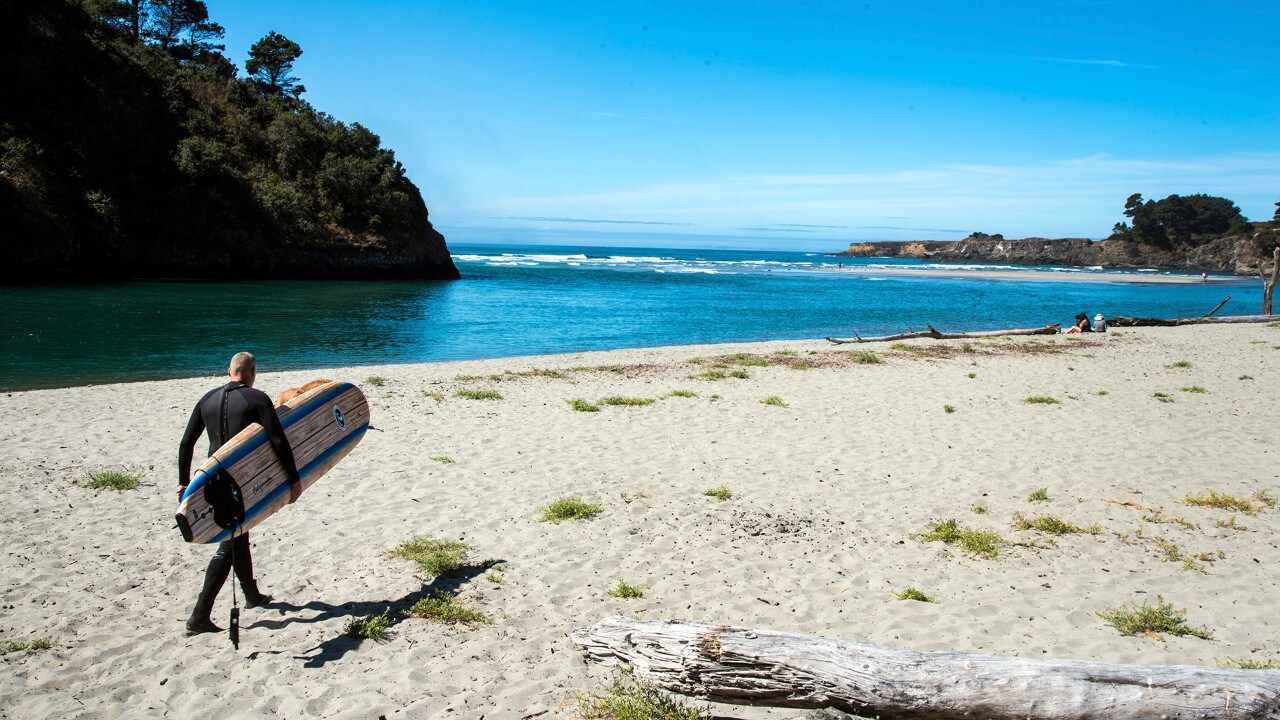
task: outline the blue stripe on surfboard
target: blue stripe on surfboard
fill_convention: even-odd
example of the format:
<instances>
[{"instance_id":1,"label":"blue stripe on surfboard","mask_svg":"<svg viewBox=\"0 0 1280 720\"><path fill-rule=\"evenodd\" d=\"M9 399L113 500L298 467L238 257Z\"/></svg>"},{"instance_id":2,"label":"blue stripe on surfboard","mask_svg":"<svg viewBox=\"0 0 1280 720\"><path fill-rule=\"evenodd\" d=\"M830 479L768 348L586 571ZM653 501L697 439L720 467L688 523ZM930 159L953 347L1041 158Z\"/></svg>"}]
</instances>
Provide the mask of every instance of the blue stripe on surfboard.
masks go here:
<instances>
[{"instance_id":1,"label":"blue stripe on surfboard","mask_svg":"<svg viewBox=\"0 0 1280 720\"><path fill-rule=\"evenodd\" d=\"M332 446L320 454L298 472L304 479L330 458L363 436L369 427L367 422L349 433ZM247 509L245 522L246 526L276 499L288 493L289 484L287 481L280 484L251 508ZM231 531L223 529L211 539L207 540L205 544L220 542L231 539Z\"/></svg>"},{"instance_id":2,"label":"blue stripe on surfboard","mask_svg":"<svg viewBox=\"0 0 1280 720\"><path fill-rule=\"evenodd\" d=\"M317 407L328 403L352 387L352 383L338 383L336 387L322 393L305 404L293 410L281 420L282 429L286 431L302 418L317 409ZM255 437L237 448L219 461L222 468L232 466L268 441L267 434L263 431ZM208 477L207 473L197 470L183 497L184 499L197 490L203 487Z\"/></svg>"}]
</instances>

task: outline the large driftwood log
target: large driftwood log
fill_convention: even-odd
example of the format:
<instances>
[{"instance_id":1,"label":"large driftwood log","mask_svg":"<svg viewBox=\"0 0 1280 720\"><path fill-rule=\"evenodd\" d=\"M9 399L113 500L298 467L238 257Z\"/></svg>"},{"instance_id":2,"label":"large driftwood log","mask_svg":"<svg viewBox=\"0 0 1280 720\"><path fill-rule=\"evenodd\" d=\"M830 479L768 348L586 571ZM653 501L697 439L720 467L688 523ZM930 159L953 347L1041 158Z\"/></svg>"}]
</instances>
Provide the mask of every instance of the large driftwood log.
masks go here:
<instances>
[{"instance_id":1,"label":"large driftwood log","mask_svg":"<svg viewBox=\"0 0 1280 720\"><path fill-rule=\"evenodd\" d=\"M927 324L928 331L902 333L893 335L869 337L864 338L855 334L855 339L843 339L828 337L824 339L836 344L889 341L908 339L929 338L942 340L947 339L965 339L1017 335L1054 335L1060 332L1060 324L1051 324L1040 328L1003 330L962 333L943 333L935 329L931 324Z\"/></svg>"},{"instance_id":2,"label":"large driftwood log","mask_svg":"<svg viewBox=\"0 0 1280 720\"><path fill-rule=\"evenodd\" d=\"M951 652L914 652L816 636L679 621L645 622L612 616L589 628L576 629L571 637L589 659L608 664L629 664L638 680L678 693L724 703L810 709L827 708L884 719L976 720L1055 720L1105 718L1112 720L1218 718L1280 718L1280 671L1231 670L1188 666L1148 666L1030 659Z\"/></svg>"},{"instance_id":3,"label":"large driftwood log","mask_svg":"<svg viewBox=\"0 0 1280 720\"><path fill-rule=\"evenodd\" d=\"M1203 324L1233 324L1275 322L1278 318L1273 315L1247 315L1241 316L1206 317L1168 319L1154 318L1142 318L1122 316L1107 319L1108 325L1114 327L1140 327L1163 326L1177 326Z\"/></svg>"}]
</instances>

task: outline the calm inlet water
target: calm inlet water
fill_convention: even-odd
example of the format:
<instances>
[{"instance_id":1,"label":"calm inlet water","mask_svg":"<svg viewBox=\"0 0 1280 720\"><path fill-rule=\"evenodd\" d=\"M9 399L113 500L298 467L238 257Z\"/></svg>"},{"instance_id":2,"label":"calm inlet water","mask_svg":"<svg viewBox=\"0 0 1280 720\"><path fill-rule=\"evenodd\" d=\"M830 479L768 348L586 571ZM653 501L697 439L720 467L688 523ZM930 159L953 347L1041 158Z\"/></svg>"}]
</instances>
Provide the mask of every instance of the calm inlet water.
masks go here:
<instances>
[{"instance_id":1,"label":"calm inlet water","mask_svg":"<svg viewBox=\"0 0 1280 720\"><path fill-rule=\"evenodd\" d=\"M931 322L941 330L958 331L1070 323L1075 312L1171 317L1203 314L1229 293L1235 296L1220 314L1249 314L1261 308L1260 282L1248 278L1205 285L1154 285L1129 282L1155 273L1107 273L1085 270L1115 282L1052 282L939 277L895 277L827 272L838 265L939 267L916 262L834 258L810 253L451 244L463 280L450 282L275 281L271 282L143 282L91 285L0 288L0 389L11 390L220 374L233 351L255 351L265 370L467 359L667 345L891 333Z\"/></svg>"}]
</instances>

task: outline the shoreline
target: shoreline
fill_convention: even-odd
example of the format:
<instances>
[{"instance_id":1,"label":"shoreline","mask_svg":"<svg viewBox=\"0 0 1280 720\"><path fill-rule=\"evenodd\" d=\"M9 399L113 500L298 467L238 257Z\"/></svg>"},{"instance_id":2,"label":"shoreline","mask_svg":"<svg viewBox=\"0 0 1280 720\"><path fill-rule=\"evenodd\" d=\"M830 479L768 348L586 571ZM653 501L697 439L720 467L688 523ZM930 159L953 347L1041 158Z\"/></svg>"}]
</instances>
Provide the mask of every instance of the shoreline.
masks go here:
<instances>
[{"instance_id":1,"label":"shoreline","mask_svg":"<svg viewBox=\"0 0 1280 720\"><path fill-rule=\"evenodd\" d=\"M885 276L959 278L1001 280L1020 280L1035 281L1170 285L1227 284L1246 282L1247 277L1229 278L1211 276L1204 280L1198 277L1177 275L1147 275L1095 272L1079 272L1055 270L969 270L942 268L881 267L877 268L855 267L823 268L815 271L859 275L881 275Z\"/></svg>"},{"instance_id":2,"label":"shoreline","mask_svg":"<svg viewBox=\"0 0 1280 720\"><path fill-rule=\"evenodd\" d=\"M252 532L257 577L279 605L243 611L240 652L222 634L184 638L181 629L214 548L183 544L172 522L175 447L193 402L221 379L214 376L0 394L0 411L24 421L7 439L0 474L13 490L0 515L8 527L0 641L58 638L52 649L5 655L0 714L25 717L142 715L157 707L215 717L388 715L416 717L572 718L577 696L608 686L609 670L584 664L568 634L610 615L685 619L847 638L895 648L1151 664L1214 665L1216 660L1280 661L1280 629L1263 601L1280 578L1280 509L1249 498L1280 496L1271 432L1280 412L1259 390L1280 381L1280 331L1263 325L1204 325L1169 328L1125 328L1104 334L834 346L822 340L682 346L427 363L263 372L256 385L272 396L317 376L357 382L371 401L373 427L353 453L301 497ZM1097 613L1156 599L1158 594L1214 638L1122 636ZM448 578L427 575L386 552L417 535L471 545L468 569ZM988 559L918 537L932 522L948 519L1002 536L998 557ZM438 625L399 614L434 591L445 591L490 619L477 627ZM539 508L568 495L602 506L588 521L539 522ZM143 476L135 490L97 493L80 484L88 470L122 468ZM386 640L357 642L343 635L347 622L386 611L394 622ZM1256 503L1253 514L1187 505L1184 499L1215 492ZM1097 531L1052 536L1018 527L1018 520L1047 516ZM714 705L720 717L800 720L802 711ZM644 589L640 599L610 597L620 580ZM907 585L927 593L935 602L897 600ZM213 616L225 625L231 597L224 587ZM467 399L463 390L493 390L495 399ZM649 404L609 405L605 398L640 398ZM598 405L597 412L575 412L573 398ZM732 491L724 502L704 494L720 486Z\"/></svg>"}]
</instances>

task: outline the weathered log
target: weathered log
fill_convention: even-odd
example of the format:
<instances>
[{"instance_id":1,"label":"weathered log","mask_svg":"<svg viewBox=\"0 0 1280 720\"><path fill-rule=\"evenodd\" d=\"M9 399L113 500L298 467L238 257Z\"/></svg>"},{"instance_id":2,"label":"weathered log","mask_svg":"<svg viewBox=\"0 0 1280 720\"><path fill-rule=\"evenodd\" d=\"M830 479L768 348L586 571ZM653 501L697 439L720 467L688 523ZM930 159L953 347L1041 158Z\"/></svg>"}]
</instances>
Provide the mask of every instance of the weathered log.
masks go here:
<instances>
[{"instance_id":1,"label":"weathered log","mask_svg":"<svg viewBox=\"0 0 1280 720\"><path fill-rule=\"evenodd\" d=\"M1228 302L1233 296L1232 294L1229 294L1216 306L1202 317L1208 318L1212 316Z\"/></svg>"},{"instance_id":2,"label":"weathered log","mask_svg":"<svg viewBox=\"0 0 1280 720\"><path fill-rule=\"evenodd\" d=\"M647 622L612 616L591 627L574 630L572 638L589 660L610 664L629 664L637 680L674 692L723 703L808 709L827 708L884 719L1083 720L1093 718L1132 720L1223 718L1280 719L1280 671L1231 670L1190 666L1146 666L942 652L915 652L816 636L679 621Z\"/></svg>"},{"instance_id":3,"label":"weathered log","mask_svg":"<svg viewBox=\"0 0 1280 720\"><path fill-rule=\"evenodd\" d=\"M1205 317L1168 319L1154 318L1142 318L1123 316L1118 316L1107 320L1108 325L1114 327L1142 327L1165 326L1178 326L1202 324L1239 324L1273 322L1278 318L1273 315L1246 315L1244 316Z\"/></svg>"},{"instance_id":4,"label":"weathered log","mask_svg":"<svg viewBox=\"0 0 1280 720\"><path fill-rule=\"evenodd\" d=\"M824 339L836 344L889 341L924 338L939 339L965 339L1017 335L1049 335L1058 334L1060 330L1060 324L1051 324L1040 328L987 331L964 333L943 333L935 329L931 324L927 324L929 331L910 332L893 335L870 337L863 338L855 333L855 339L843 339L828 337Z\"/></svg>"}]
</instances>

